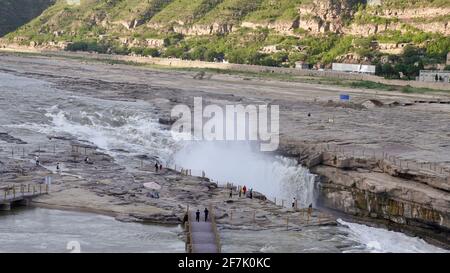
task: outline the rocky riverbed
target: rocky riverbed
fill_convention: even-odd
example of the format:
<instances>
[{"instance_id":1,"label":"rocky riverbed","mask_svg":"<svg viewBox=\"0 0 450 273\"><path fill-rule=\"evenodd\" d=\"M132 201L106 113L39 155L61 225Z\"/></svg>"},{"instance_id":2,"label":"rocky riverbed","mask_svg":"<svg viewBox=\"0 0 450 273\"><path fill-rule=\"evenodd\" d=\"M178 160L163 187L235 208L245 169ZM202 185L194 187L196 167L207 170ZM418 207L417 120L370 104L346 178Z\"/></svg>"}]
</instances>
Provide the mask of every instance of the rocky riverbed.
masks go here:
<instances>
[{"instance_id":1,"label":"rocky riverbed","mask_svg":"<svg viewBox=\"0 0 450 273\"><path fill-rule=\"evenodd\" d=\"M418 102L449 100L445 94L420 95L355 89L350 90L334 87L214 74L202 80L196 79L194 72L171 71L44 57L25 57L3 54L0 58L0 72L3 76L0 114L0 129L2 184L9 183L41 182L47 174L54 177L50 195L36 199L36 205L57 208L84 210L113 215L119 220L153 223L179 224L188 205L192 208L202 207L212 204L215 208L220 228L224 230L283 230L300 231L310 226L337 225L335 216L323 210L315 210L309 220L304 212L283 207L257 193L254 198L228 198L229 190L206 178L182 175L171 167L156 173L153 166L156 162L167 163L176 149L164 129L170 122L170 111L175 104L193 105L193 96L201 96L205 103L225 104L280 104L281 147L278 153L298 160L320 176L318 204L325 209L342 212L373 224L380 224L421 236L445 247L449 246L449 202L447 169L450 161L448 147L449 105L439 103L427 104ZM351 94L353 104L340 104L337 99L342 92ZM142 184L152 181L162 187L157 191L146 188ZM33 161L35 155L40 155L42 166L36 166ZM156 135L152 129L159 121L161 128ZM55 165L61 163L62 173L56 174ZM87 155L93 164L86 164L83 160ZM145 115L130 114L129 108ZM138 127L149 134L141 135Z\"/></svg>"}]
</instances>

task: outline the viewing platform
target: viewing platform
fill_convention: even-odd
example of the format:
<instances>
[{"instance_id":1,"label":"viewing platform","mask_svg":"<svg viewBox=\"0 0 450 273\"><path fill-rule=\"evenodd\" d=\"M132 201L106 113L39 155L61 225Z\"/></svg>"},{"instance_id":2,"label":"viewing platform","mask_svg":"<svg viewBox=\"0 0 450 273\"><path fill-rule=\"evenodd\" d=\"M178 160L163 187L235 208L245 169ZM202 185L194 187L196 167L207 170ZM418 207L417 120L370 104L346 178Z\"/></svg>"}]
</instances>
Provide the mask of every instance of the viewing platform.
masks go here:
<instances>
[{"instance_id":1,"label":"viewing platform","mask_svg":"<svg viewBox=\"0 0 450 273\"><path fill-rule=\"evenodd\" d=\"M37 197L44 194L48 194L49 188L47 184L29 184L17 186L7 187L0 189L0 211L8 211L12 208L18 206L28 206L33 198Z\"/></svg>"}]
</instances>

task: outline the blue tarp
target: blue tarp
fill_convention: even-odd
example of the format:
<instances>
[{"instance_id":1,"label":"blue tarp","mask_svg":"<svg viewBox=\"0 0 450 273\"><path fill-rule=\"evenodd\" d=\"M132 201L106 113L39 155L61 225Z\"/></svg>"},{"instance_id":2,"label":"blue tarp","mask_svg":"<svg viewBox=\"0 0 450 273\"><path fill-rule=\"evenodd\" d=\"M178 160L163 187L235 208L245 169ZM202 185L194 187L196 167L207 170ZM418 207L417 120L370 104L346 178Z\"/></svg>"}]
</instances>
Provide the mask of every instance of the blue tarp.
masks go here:
<instances>
[{"instance_id":1,"label":"blue tarp","mask_svg":"<svg viewBox=\"0 0 450 273\"><path fill-rule=\"evenodd\" d=\"M340 96L340 100L345 101L349 101L350 100L350 96L347 94L341 94Z\"/></svg>"}]
</instances>

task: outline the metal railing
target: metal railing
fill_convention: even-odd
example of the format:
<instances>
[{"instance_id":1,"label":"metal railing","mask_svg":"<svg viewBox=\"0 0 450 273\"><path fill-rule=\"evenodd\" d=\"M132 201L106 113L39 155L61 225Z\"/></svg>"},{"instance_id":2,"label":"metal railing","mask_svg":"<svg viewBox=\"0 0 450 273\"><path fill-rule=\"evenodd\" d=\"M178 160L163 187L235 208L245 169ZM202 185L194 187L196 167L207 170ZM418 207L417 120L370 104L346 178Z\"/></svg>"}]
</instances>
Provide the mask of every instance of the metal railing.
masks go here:
<instances>
[{"instance_id":1,"label":"metal railing","mask_svg":"<svg viewBox=\"0 0 450 273\"><path fill-rule=\"evenodd\" d=\"M217 249L217 253L221 253L221 246L220 235L219 235L217 226L216 221L215 213L214 209L212 205L210 205L210 212L211 216L210 217L212 225L213 232L215 236L215 241Z\"/></svg>"},{"instance_id":2,"label":"metal railing","mask_svg":"<svg viewBox=\"0 0 450 273\"><path fill-rule=\"evenodd\" d=\"M187 218L188 220L186 224L188 225L186 248L186 252L188 253L192 253L193 251L193 246L192 229L192 222L190 210L188 204L187 208L187 212L186 212L188 217Z\"/></svg>"},{"instance_id":3,"label":"metal railing","mask_svg":"<svg viewBox=\"0 0 450 273\"><path fill-rule=\"evenodd\" d=\"M23 184L16 186L17 185L8 186L1 188L0 187L0 192L3 192L3 194L0 194L3 198L2 199L4 202L21 197L26 197L44 194L48 194L49 192L49 185L47 184Z\"/></svg>"},{"instance_id":4,"label":"metal railing","mask_svg":"<svg viewBox=\"0 0 450 273\"><path fill-rule=\"evenodd\" d=\"M421 171L432 172L437 175L441 175L446 177L450 177L450 171L449 167L445 167L441 165L441 163L425 161L420 161L409 159L405 159L387 152L388 151L363 148L347 147L335 144L318 144L316 147L318 152L325 152L333 154L337 156L342 155L340 156L351 158L360 159L364 159L383 160L387 162L391 165L401 168L411 169L415 169Z\"/></svg>"},{"instance_id":5,"label":"metal railing","mask_svg":"<svg viewBox=\"0 0 450 273\"><path fill-rule=\"evenodd\" d=\"M2 145L5 147L1 152L5 153L9 156L14 159L24 159L30 156L52 155L55 156L57 152L57 148L59 148L63 146L67 146L71 147L70 156L76 158L87 155L92 152L93 148L88 145L69 144L65 144L47 143L49 144L41 145L18 144Z\"/></svg>"}]
</instances>

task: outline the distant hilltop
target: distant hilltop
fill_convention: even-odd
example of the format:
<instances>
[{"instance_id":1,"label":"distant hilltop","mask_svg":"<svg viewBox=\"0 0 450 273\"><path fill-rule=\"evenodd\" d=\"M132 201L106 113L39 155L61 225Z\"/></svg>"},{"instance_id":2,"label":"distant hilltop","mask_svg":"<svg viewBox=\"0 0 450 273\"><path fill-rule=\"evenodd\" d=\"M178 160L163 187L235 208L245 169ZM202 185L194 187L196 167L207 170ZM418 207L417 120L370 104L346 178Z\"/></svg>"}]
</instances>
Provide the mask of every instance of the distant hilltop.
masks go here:
<instances>
[{"instance_id":1,"label":"distant hilltop","mask_svg":"<svg viewBox=\"0 0 450 273\"><path fill-rule=\"evenodd\" d=\"M52 5L55 4L56 0L0 0L0 36L2 36L9 32L16 30L19 27L33 19L41 14L41 13Z\"/></svg>"},{"instance_id":2,"label":"distant hilltop","mask_svg":"<svg viewBox=\"0 0 450 273\"><path fill-rule=\"evenodd\" d=\"M380 72L393 77L404 75L414 77L416 72L426 67L436 68L443 63L450 48L450 0L276 0L113 0L18 0L10 1L0 0L7 5L0 12L3 28L0 33L11 31L5 38L8 42L27 46L89 51L107 53L173 57L185 59L280 66L293 66L300 61L315 67L329 66L334 62L377 64ZM17 16L18 11L25 16ZM385 70L380 70L384 64Z\"/></svg>"}]
</instances>

